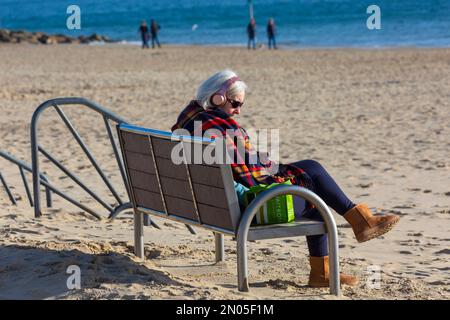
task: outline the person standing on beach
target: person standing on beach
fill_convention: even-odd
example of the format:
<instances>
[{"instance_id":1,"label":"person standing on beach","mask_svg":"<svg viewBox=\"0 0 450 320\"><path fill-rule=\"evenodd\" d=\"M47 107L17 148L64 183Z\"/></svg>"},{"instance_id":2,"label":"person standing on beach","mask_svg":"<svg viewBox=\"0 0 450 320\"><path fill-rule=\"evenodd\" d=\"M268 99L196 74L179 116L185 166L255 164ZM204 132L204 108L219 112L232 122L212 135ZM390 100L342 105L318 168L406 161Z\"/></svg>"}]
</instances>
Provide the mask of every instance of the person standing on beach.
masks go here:
<instances>
[{"instance_id":1,"label":"person standing on beach","mask_svg":"<svg viewBox=\"0 0 450 320\"><path fill-rule=\"evenodd\" d=\"M158 33L160 29L160 25L153 19L151 19L150 32L151 32L152 48L155 49L155 41L157 45L159 49L160 48L161 48L158 38Z\"/></svg>"},{"instance_id":2,"label":"person standing on beach","mask_svg":"<svg viewBox=\"0 0 450 320\"><path fill-rule=\"evenodd\" d=\"M147 48L149 48L148 42L149 38L149 32L148 27L145 20L143 20L138 30L139 33L140 31L142 42L142 49Z\"/></svg>"},{"instance_id":3,"label":"person standing on beach","mask_svg":"<svg viewBox=\"0 0 450 320\"><path fill-rule=\"evenodd\" d=\"M269 50L271 49L271 45L273 45L273 49L277 49L275 37L275 32L276 28L275 27L275 23L273 18L270 18L268 22L267 29L268 42L268 46Z\"/></svg>"},{"instance_id":4,"label":"person standing on beach","mask_svg":"<svg viewBox=\"0 0 450 320\"><path fill-rule=\"evenodd\" d=\"M248 50L250 50L250 45L252 42L252 47L255 51L256 47L256 43L255 39L256 35L256 22L254 18L251 18L249 23L247 27L248 43Z\"/></svg>"}]
</instances>

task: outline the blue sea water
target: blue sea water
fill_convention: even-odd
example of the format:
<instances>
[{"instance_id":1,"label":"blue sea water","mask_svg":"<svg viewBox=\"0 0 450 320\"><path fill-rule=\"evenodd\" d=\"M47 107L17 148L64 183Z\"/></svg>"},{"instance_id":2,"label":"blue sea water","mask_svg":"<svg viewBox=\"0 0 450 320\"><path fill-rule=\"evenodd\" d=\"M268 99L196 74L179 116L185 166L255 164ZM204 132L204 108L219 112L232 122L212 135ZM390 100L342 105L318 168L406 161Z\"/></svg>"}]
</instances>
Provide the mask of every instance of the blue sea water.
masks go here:
<instances>
[{"instance_id":1,"label":"blue sea water","mask_svg":"<svg viewBox=\"0 0 450 320\"><path fill-rule=\"evenodd\" d=\"M248 0L166 0L162 1L146 0L51 0L0 0L0 28L59 33L75 36L96 33L106 35L116 40L139 41L138 27L141 20L156 19L161 26L159 37L162 43L180 44L225 45L246 45L246 27L249 17L249 9ZM278 31L277 42L284 46L307 47L374 47L411 46L444 47L450 46L450 0L253 0L254 15L257 23L257 41L266 44L266 29L267 20L271 17L275 19ZM81 8L81 30L68 30L66 26L67 7L74 4ZM369 30L366 25L366 20L371 15L366 12L368 5L377 4L381 10L381 30Z\"/></svg>"}]
</instances>

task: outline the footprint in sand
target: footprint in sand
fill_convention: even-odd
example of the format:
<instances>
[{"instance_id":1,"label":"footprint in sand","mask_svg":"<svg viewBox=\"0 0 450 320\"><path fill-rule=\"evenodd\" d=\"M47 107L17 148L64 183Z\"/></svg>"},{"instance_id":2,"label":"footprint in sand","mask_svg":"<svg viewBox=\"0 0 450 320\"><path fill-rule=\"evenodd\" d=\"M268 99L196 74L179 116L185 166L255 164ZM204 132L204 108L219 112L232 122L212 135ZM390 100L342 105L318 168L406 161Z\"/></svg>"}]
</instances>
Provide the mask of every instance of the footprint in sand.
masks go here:
<instances>
[{"instance_id":1,"label":"footprint in sand","mask_svg":"<svg viewBox=\"0 0 450 320\"><path fill-rule=\"evenodd\" d=\"M370 182L371 183L361 183L357 185L357 187L364 188L368 188L372 186L374 184Z\"/></svg>"},{"instance_id":2,"label":"footprint in sand","mask_svg":"<svg viewBox=\"0 0 450 320\"><path fill-rule=\"evenodd\" d=\"M437 280L439 281L428 282L428 284L433 285L443 285L447 286L450 284L447 282L443 282L445 281Z\"/></svg>"},{"instance_id":3,"label":"footprint in sand","mask_svg":"<svg viewBox=\"0 0 450 320\"><path fill-rule=\"evenodd\" d=\"M42 235L42 233L37 231L30 230L18 229L11 229L11 231L14 231L16 233L20 233L33 234Z\"/></svg>"},{"instance_id":4,"label":"footprint in sand","mask_svg":"<svg viewBox=\"0 0 450 320\"><path fill-rule=\"evenodd\" d=\"M46 226L46 230L47 229L51 231L58 231L61 229L57 228Z\"/></svg>"},{"instance_id":5,"label":"footprint in sand","mask_svg":"<svg viewBox=\"0 0 450 320\"><path fill-rule=\"evenodd\" d=\"M370 163L363 163L359 166L366 167L372 167L374 166Z\"/></svg>"},{"instance_id":6,"label":"footprint in sand","mask_svg":"<svg viewBox=\"0 0 450 320\"><path fill-rule=\"evenodd\" d=\"M407 233L408 236L412 236L419 237L423 236L423 233L419 232L417 233Z\"/></svg>"},{"instance_id":7,"label":"footprint in sand","mask_svg":"<svg viewBox=\"0 0 450 320\"><path fill-rule=\"evenodd\" d=\"M414 204L406 204L404 205L395 206L392 208L397 209L411 209L417 206Z\"/></svg>"},{"instance_id":8,"label":"footprint in sand","mask_svg":"<svg viewBox=\"0 0 450 320\"><path fill-rule=\"evenodd\" d=\"M450 267L444 267L442 268L437 268L438 270L445 271L449 271L450 269Z\"/></svg>"},{"instance_id":9,"label":"footprint in sand","mask_svg":"<svg viewBox=\"0 0 450 320\"><path fill-rule=\"evenodd\" d=\"M450 254L450 249L445 249L438 251L433 254L436 254L438 255L443 254L448 254L446 255Z\"/></svg>"},{"instance_id":10,"label":"footprint in sand","mask_svg":"<svg viewBox=\"0 0 450 320\"><path fill-rule=\"evenodd\" d=\"M431 275L427 272L421 271L416 271L414 274L417 276L426 277L430 276Z\"/></svg>"}]
</instances>

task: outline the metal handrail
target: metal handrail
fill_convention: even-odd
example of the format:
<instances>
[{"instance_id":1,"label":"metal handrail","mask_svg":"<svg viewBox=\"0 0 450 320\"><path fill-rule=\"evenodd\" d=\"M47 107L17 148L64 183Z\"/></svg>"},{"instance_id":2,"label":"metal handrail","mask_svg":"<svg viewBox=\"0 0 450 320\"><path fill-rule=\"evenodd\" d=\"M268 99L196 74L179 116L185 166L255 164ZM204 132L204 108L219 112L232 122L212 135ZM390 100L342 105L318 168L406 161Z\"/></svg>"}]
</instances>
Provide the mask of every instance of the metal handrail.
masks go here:
<instances>
[{"instance_id":1,"label":"metal handrail","mask_svg":"<svg viewBox=\"0 0 450 320\"><path fill-rule=\"evenodd\" d=\"M33 206L33 201L31 195L31 193L29 189L27 179L26 181L24 170L29 171L27 172L32 172L32 168L28 164L21 160L16 158L7 152L0 149L0 156L6 160L18 166L30 205ZM15 205L17 204L15 199L12 194L4 178L0 173L0 179L5 188L8 195L12 203ZM45 187L46 193L47 203L47 207L51 207L52 205L51 191L49 187ZM48 178L43 174L39 174L40 180L40 184L43 184L42 181L49 183Z\"/></svg>"},{"instance_id":2,"label":"metal handrail","mask_svg":"<svg viewBox=\"0 0 450 320\"><path fill-rule=\"evenodd\" d=\"M277 196L287 194L299 196L315 205L324 220L328 236L329 253L330 289L331 294L340 295L339 260L338 236L336 224L329 208L321 198L311 191L305 188L297 186L280 185L264 191L255 198L246 209L241 219L237 233L237 256L238 287L240 291L248 291L248 267L247 263L248 259L247 244L248 234L252 219L264 204L271 199Z\"/></svg>"},{"instance_id":3,"label":"metal handrail","mask_svg":"<svg viewBox=\"0 0 450 320\"><path fill-rule=\"evenodd\" d=\"M1 172L0 173L0 181L4 187L7 194L9 198L13 205L17 205L16 199L14 197L7 183L5 178L3 176Z\"/></svg>"},{"instance_id":4,"label":"metal handrail","mask_svg":"<svg viewBox=\"0 0 450 320\"><path fill-rule=\"evenodd\" d=\"M110 139L117 163L119 167L127 193L129 194L129 189L128 182L123 174L124 171L123 164L116 149L115 142L111 134L108 120L114 121L116 124L127 123L125 119L119 116L107 109L82 97L69 97L65 98L57 98L48 100L43 103L34 111L31 122L31 151L32 163L33 185L33 196L35 217L41 216L40 193L40 181L39 177L40 175L38 155L40 151L47 157L60 168L64 166L55 159L38 144L38 121L42 112L49 107L54 107L95 168L120 205L115 208L111 208L110 213L110 217L115 217L119 213L118 209L123 210L131 208L129 201L125 203L121 200L117 193L109 181L75 129L59 107L59 105L83 105L101 114L107 127L107 132ZM87 208L77 201L65 195L66 199L84 210ZM97 217L100 217L89 210L87 211ZM76 179L77 184L82 184L80 180ZM58 191L59 196L63 192ZM103 205L106 203L99 202ZM86 190L87 187L82 187Z\"/></svg>"}]
</instances>

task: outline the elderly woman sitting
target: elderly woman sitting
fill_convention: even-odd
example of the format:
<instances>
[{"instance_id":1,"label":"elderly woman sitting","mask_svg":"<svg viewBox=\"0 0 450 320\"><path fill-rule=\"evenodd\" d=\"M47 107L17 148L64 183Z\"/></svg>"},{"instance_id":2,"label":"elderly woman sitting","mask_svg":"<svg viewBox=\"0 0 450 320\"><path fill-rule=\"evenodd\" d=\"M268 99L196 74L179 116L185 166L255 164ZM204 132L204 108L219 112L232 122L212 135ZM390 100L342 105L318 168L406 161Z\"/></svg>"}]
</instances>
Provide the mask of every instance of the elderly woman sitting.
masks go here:
<instances>
[{"instance_id":1,"label":"elderly woman sitting","mask_svg":"<svg viewBox=\"0 0 450 320\"><path fill-rule=\"evenodd\" d=\"M235 121L234 117L242 112L247 88L245 83L233 72L228 70L216 73L204 81L198 89L196 99L191 101L180 114L172 130L185 129L194 134L195 125L200 123L202 134L211 129L219 133L228 141L227 147L233 149L234 157L231 165L235 182L247 188L259 184L279 183L288 180L293 184L305 187L314 192L323 199L325 203L346 219L351 226L358 242L365 242L386 233L399 221L399 217L394 215L373 215L366 204L356 204L350 200L320 163L313 160L303 160L288 164L281 164L275 165L270 159L260 159L259 155L250 143L248 133ZM328 261L328 249L327 234L323 235L307 236L307 242L310 255L310 268L309 287L325 287L329 286ZM296 213L311 219L322 220L318 210L308 203L302 204L296 203ZM353 275L340 274L341 284L356 285L359 280ZM237 133L237 139L227 137L227 129ZM244 149L244 154L240 153L239 140ZM258 161L249 161L256 157Z\"/></svg>"}]
</instances>

